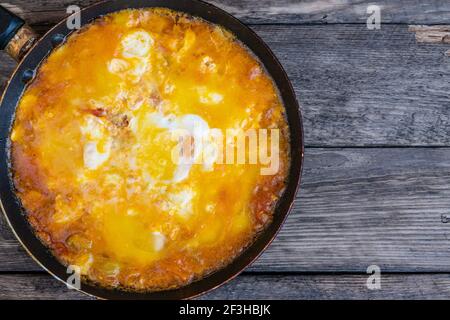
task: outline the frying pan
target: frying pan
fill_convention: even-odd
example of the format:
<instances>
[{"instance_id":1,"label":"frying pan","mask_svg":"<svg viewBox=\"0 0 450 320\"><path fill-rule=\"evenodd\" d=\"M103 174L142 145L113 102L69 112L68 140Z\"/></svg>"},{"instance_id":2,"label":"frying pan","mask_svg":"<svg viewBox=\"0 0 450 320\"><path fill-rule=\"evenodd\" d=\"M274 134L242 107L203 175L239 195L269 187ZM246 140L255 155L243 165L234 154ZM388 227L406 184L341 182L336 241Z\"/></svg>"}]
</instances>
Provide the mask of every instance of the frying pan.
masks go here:
<instances>
[{"instance_id":1,"label":"frying pan","mask_svg":"<svg viewBox=\"0 0 450 320\"><path fill-rule=\"evenodd\" d=\"M92 296L105 299L183 299L192 298L209 291L233 279L257 258L273 240L292 207L300 180L302 170L304 146L301 116L293 88L284 70L272 52L256 34L238 20L215 6L196 0L113 0L97 3L81 11L81 25L83 26L104 15L129 8L163 7L190 14L224 27L230 31L257 56L273 79L279 91L285 107L290 133L291 166L286 188L275 209L273 221L248 248L228 265L204 278L181 288L157 292L131 292L120 289L109 289L83 282L80 291ZM18 66L9 81L2 98L0 108L0 198L2 210L12 230L25 249L38 264L63 283L69 276L67 268L58 261L36 236L26 218L26 213L16 195L11 177L10 156L10 133L15 115L16 107L26 86L33 78L41 62L74 31L68 28L66 18L49 31L39 40L33 31L19 18L0 6L0 49L4 49L19 62Z\"/></svg>"}]
</instances>

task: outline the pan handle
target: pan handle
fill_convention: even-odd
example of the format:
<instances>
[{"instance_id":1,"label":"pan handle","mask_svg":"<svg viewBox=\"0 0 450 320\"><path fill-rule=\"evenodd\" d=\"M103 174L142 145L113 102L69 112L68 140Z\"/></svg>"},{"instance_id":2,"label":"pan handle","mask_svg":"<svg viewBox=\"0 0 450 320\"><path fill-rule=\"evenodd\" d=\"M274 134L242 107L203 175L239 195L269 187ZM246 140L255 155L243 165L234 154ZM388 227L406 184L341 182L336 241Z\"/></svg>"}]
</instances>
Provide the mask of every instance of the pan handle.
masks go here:
<instances>
[{"instance_id":1,"label":"pan handle","mask_svg":"<svg viewBox=\"0 0 450 320\"><path fill-rule=\"evenodd\" d=\"M6 50L10 56L14 58L16 61L20 61L22 58L38 38L34 31L30 27L26 25L24 20L14 14L0 5L0 50Z\"/></svg>"}]
</instances>

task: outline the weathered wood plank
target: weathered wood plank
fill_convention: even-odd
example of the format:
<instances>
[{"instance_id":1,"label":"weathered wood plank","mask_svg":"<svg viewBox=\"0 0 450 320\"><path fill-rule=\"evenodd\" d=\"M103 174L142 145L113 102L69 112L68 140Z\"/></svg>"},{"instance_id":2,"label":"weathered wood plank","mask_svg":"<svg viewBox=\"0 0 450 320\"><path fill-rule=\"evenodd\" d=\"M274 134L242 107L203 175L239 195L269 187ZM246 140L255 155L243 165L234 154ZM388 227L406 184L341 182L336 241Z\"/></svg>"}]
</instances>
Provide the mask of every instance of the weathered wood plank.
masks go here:
<instances>
[{"instance_id":1,"label":"weathered wood plank","mask_svg":"<svg viewBox=\"0 0 450 320\"><path fill-rule=\"evenodd\" d=\"M93 299L88 296L74 290L70 290L63 284L49 275L45 274L0 274L0 300L86 300Z\"/></svg>"},{"instance_id":2,"label":"weathered wood plank","mask_svg":"<svg viewBox=\"0 0 450 320\"><path fill-rule=\"evenodd\" d=\"M286 27L280 26L265 28L261 26L256 29L273 49L280 59L293 82L303 111L305 130L306 144L312 146L373 146L428 145L441 146L449 144L450 102L448 95L450 88L450 82L446 81L450 75L450 63L444 52L450 47L443 45L425 45L416 43L414 33L409 32L406 26L392 25L379 31L371 31L361 26L353 25L315 26Z\"/></svg>"},{"instance_id":3,"label":"weathered wood plank","mask_svg":"<svg viewBox=\"0 0 450 320\"><path fill-rule=\"evenodd\" d=\"M275 241L249 270L263 272L347 272L364 273L369 265L375 264L380 266L383 272L450 272L450 255L448 249L450 242L450 223L441 223L441 214L450 214L450 148L314 149L306 149L304 176L301 189L292 213ZM40 269L19 247L8 229L4 225L0 232L0 271L32 271Z\"/></svg>"},{"instance_id":4,"label":"weathered wood plank","mask_svg":"<svg viewBox=\"0 0 450 320\"><path fill-rule=\"evenodd\" d=\"M221 288L206 295L200 299L249 299L302 300L343 300L353 299L368 300L377 299L381 300L392 299L450 299L450 274L424 274L402 275L389 274L381 275L381 290L369 290L366 284L368 275L343 275L300 275L278 276L256 275L243 275Z\"/></svg>"},{"instance_id":5,"label":"weathered wood plank","mask_svg":"<svg viewBox=\"0 0 450 320\"><path fill-rule=\"evenodd\" d=\"M450 25L436 25L432 26L416 25L409 26L409 31L415 32L417 42L426 43L443 43L450 44Z\"/></svg>"},{"instance_id":6,"label":"weathered wood plank","mask_svg":"<svg viewBox=\"0 0 450 320\"><path fill-rule=\"evenodd\" d=\"M258 26L254 29L268 42L282 62L292 80L303 110L306 142L307 146L402 146L406 145L427 146L450 146L450 100L448 94L450 90L450 59L444 54L450 46L439 44L416 44L414 33L409 31L407 26L399 25L389 25L378 31L370 31L360 25L335 25L333 26ZM13 68L15 62L0 53L0 81L5 81Z\"/></svg>"},{"instance_id":7,"label":"weathered wood plank","mask_svg":"<svg viewBox=\"0 0 450 320\"><path fill-rule=\"evenodd\" d=\"M365 23L368 17L367 10L368 6L375 3L369 0L324 0L318 1L310 0L306 1L301 0L212 0L209 2L227 11L247 23L359 23ZM405 23L426 24L447 23L450 19L450 4L444 1L436 0L421 1L417 0L400 0L396 1L380 0L375 2L381 9L382 23ZM32 24L55 23L66 16L66 7L76 4L83 8L98 1L92 0L61 0L57 1L35 0L3 0L0 4L5 5L25 18Z\"/></svg>"},{"instance_id":8,"label":"weathered wood plank","mask_svg":"<svg viewBox=\"0 0 450 320\"><path fill-rule=\"evenodd\" d=\"M383 0L374 2L369 0L324 0L318 1L310 0L306 1L302 0L267 0L259 1L256 5L255 0L214 0L209 2L214 4L231 13L245 22L250 23L295 23L299 24L304 23L366 23L368 17L367 8L371 5L375 4L379 6L381 10L381 23L424 23L428 24L443 23L448 23L450 15L450 5L442 1L434 0L423 1L417 0L399 0L395 1Z\"/></svg>"},{"instance_id":9,"label":"weathered wood plank","mask_svg":"<svg viewBox=\"0 0 450 320\"><path fill-rule=\"evenodd\" d=\"M366 285L367 275L258 275L244 274L224 286L199 298L205 300L225 299L240 300L249 299L264 300L268 299L279 300L306 300L361 299L365 300L374 299L450 299L450 274L415 274L409 275L381 274L381 290L369 290ZM59 300L82 299L91 299L90 297L72 290L68 290L64 284L47 275L13 274L9 275L0 275L0 300L54 299Z\"/></svg>"}]
</instances>

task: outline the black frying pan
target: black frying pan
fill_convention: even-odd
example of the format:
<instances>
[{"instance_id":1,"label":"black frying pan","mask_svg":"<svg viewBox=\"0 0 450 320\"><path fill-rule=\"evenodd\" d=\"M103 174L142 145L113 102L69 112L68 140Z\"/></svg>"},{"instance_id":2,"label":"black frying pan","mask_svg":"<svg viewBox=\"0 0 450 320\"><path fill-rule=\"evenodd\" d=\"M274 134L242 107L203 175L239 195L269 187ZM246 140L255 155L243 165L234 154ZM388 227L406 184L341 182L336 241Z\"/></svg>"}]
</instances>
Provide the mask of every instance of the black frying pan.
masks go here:
<instances>
[{"instance_id":1,"label":"black frying pan","mask_svg":"<svg viewBox=\"0 0 450 320\"><path fill-rule=\"evenodd\" d=\"M113 0L99 3L85 9L81 13L81 22L84 26L102 15L129 8L164 7L190 14L222 26L229 30L259 58L275 82L284 103L290 131L291 165L287 187L277 206L273 221L257 240L229 265L205 278L178 289L165 291L144 293L128 292L118 289L107 289L82 282L81 291L96 297L108 299L179 299L192 298L220 286L233 278L254 261L273 240L285 219L293 203L300 180L302 169L304 145L301 115L292 86L284 70L272 52L258 36L241 22L219 8L197 0ZM0 197L2 210L12 230L27 252L45 269L59 280L64 281L68 278L67 268L56 259L35 235L26 218L26 214L17 197L12 183L9 157L10 133L15 114L16 107L28 82L33 79L36 70L44 59L74 31L68 28L65 20L56 25L39 40L20 18L0 7L0 48L8 51L19 63L6 88L1 101L0 114Z\"/></svg>"}]
</instances>

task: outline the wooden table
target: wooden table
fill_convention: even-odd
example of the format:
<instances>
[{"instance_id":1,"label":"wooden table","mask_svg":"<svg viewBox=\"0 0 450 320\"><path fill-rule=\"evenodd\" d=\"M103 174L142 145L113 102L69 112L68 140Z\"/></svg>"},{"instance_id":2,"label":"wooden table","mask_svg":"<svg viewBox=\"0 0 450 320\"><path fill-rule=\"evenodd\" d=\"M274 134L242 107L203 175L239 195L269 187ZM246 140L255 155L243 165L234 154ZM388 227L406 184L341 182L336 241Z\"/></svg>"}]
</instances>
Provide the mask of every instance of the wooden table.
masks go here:
<instances>
[{"instance_id":1,"label":"wooden table","mask_svg":"<svg viewBox=\"0 0 450 320\"><path fill-rule=\"evenodd\" d=\"M412 28L408 25L450 25L450 3L445 0L375 0L381 8L381 30L368 30L366 8L375 1L357 0L306 0L227 0L211 2L233 14L251 26L272 48L286 69L295 87L303 112L306 142L305 169L301 188L293 211L276 240L257 262L236 280L203 298L312 299L357 298L361 299L450 298L450 223L446 223L446 215L450 216L450 53L450 46L440 42L450 42L444 26L433 33L423 34L424 27ZM68 290L41 269L22 249L3 220L0 220L0 299L23 298L87 299L81 294ZM10 8L27 19L36 30L44 32L65 15L65 8L71 4L87 5L96 1L5 0ZM370 264L381 267L381 290L368 290L366 269ZM15 63L4 53L0 53L0 81L4 83L12 71ZM416 43L415 32L420 36L436 43Z\"/></svg>"}]
</instances>

